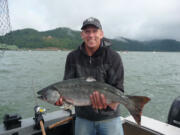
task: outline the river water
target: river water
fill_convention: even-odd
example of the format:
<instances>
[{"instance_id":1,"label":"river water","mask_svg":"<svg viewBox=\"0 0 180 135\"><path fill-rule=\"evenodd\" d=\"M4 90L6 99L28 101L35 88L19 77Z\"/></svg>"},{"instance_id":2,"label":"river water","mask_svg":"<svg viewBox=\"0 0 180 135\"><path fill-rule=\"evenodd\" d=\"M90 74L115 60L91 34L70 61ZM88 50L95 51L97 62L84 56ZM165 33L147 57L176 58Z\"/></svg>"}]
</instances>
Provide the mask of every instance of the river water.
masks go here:
<instances>
[{"instance_id":1,"label":"river water","mask_svg":"<svg viewBox=\"0 0 180 135\"><path fill-rule=\"evenodd\" d=\"M11 114L19 113L23 118L32 117L34 114L33 109L36 104L38 104L46 108L48 113L61 108L48 104L35 98L35 94L38 90L58 81L62 80L64 72L65 59L69 51L6 51L5 53L0 55L0 123L2 123L4 114L8 113ZM125 88L125 94L138 95L142 95L149 96L151 100L144 108L143 115L166 122L170 106L175 98L180 95L180 53L162 52L118 52L122 58L125 70L125 80L124 84ZM127 110L123 107L121 107L122 112L122 116L127 116L128 114Z\"/></svg>"}]
</instances>

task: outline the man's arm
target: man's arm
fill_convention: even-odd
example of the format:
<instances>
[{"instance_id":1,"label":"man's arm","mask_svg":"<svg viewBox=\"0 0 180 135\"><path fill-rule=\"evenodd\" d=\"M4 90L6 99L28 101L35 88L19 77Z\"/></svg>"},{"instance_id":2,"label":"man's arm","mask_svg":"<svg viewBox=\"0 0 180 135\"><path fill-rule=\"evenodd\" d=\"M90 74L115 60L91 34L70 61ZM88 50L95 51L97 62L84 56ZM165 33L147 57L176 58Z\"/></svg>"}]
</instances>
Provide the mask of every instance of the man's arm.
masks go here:
<instances>
[{"instance_id":1,"label":"man's arm","mask_svg":"<svg viewBox=\"0 0 180 135\"><path fill-rule=\"evenodd\" d=\"M112 60L114 60L109 69L107 73L108 75L107 79L107 83L108 83L113 86L119 89L123 92L124 92L124 88L123 84L124 80L124 70L121 58L120 58L119 54L115 53L112 58ZM92 102L92 107L95 109L104 109L108 106L114 110L116 110L118 106L119 103L112 103L107 105L106 101L106 97L102 94L97 91L93 92L90 96L91 104Z\"/></svg>"},{"instance_id":2,"label":"man's arm","mask_svg":"<svg viewBox=\"0 0 180 135\"><path fill-rule=\"evenodd\" d=\"M73 58L71 53L69 54L68 55L66 59L65 67L64 78L63 79L65 80L70 79L75 77L75 71L73 67ZM55 104L55 105L60 106L63 104L63 99L61 96L60 98Z\"/></svg>"},{"instance_id":3,"label":"man's arm","mask_svg":"<svg viewBox=\"0 0 180 135\"><path fill-rule=\"evenodd\" d=\"M112 57L112 61L111 66L107 72L107 83L115 87L123 92L124 92L124 69L122 61L120 55L118 53L114 53L114 55Z\"/></svg>"},{"instance_id":4,"label":"man's arm","mask_svg":"<svg viewBox=\"0 0 180 135\"><path fill-rule=\"evenodd\" d=\"M115 54L113 59L112 57L113 61L114 60L107 74L108 74L108 78L107 83L108 83L113 86L119 89L124 92L123 82L124 80L124 70L122 62L120 57L116 52L116 56ZM90 95L90 99L92 104L92 107L95 109L106 109L107 106L109 106L113 109L116 110L117 107L119 103L115 103L107 104L106 101L106 97L102 94L97 91L95 91ZM74 78L75 73L72 64L72 59L70 55L68 55L66 62L65 71L64 80L72 78ZM62 105L62 103L63 99L61 97L56 103L56 105Z\"/></svg>"},{"instance_id":5,"label":"man's arm","mask_svg":"<svg viewBox=\"0 0 180 135\"><path fill-rule=\"evenodd\" d=\"M68 55L66 59L65 70L64 74L64 78L63 79L65 80L75 78L75 72L73 58L72 53L68 54Z\"/></svg>"}]
</instances>

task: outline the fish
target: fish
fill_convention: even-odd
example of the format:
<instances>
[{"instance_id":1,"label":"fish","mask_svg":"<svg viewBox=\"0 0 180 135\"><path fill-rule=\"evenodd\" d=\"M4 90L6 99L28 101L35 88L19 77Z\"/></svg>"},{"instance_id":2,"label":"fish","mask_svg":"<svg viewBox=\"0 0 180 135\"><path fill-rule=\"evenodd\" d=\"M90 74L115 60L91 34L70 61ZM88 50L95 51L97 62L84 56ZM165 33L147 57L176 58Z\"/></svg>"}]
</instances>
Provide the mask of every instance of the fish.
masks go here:
<instances>
[{"instance_id":1,"label":"fish","mask_svg":"<svg viewBox=\"0 0 180 135\"><path fill-rule=\"evenodd\" d=\"M42 89L37 92L38 96L38 98L51 104L55 104L59 99L61 97L63 98L63 102L70 104L74 106L86 106L91 105L90 94L91 94L95 91L97 91L101 93L105 95L107 104L109 104L113 102L116 102L121 104L125 106L129 112L133 117L138 125L142 124L141 123L141 117L144 105L150 101L150 98L145 96L124 95L124 93L118 89L111 85L103 82L97 81L93 78L91 77L87 77L89 78L79 78L64 80L50 85Z\"/></svg>"}]
</instances>

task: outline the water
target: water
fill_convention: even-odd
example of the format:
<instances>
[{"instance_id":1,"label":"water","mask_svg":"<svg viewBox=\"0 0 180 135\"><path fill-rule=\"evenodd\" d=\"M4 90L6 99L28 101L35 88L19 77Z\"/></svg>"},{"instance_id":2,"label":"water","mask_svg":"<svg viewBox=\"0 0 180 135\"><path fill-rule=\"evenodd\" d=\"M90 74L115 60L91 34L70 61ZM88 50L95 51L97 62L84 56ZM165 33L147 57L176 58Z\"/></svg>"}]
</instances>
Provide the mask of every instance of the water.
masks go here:
<instances>
[{"instance_id":1,"label":"water","mask_svg":"<svg viewBox=\"0 0 180 135\"><path fill-rule=\"evenodd\" d=\"M40 89L48 85L63 79L65 61L68 51L6 51L0 58L0 123L2 123L2 120L5 113L9 113L12 114L16 113L21 114L22 118L32 117L34 114L33 109L36 104L43 105L49 112L60 109L56 107L36 99L33 91L37 92ZM125 94L142 95L149 96L151 100L144 108L143 115L147 116L166 122L169 109L174 99L175 98L180 95L180 60L180 53L156 52L157 53L149 52L129 52L127 53L119 52L122 58L124 64L125 72ZM128 114L127 110L122 106L122 116L127 116Z\"/></svg>"}]
</instances>

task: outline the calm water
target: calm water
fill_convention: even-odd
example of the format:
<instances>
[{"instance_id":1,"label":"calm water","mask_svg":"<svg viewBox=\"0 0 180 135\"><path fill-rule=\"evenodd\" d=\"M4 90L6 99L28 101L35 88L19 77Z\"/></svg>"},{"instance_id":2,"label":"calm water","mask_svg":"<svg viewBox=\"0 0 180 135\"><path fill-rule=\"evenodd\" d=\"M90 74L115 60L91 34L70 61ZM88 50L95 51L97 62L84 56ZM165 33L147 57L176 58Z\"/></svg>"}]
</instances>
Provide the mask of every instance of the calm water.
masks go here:
<instances>
[{"instance_id":1,"label":"calm water","mask_svg":"<svg viewBox=\"0 0 180 135\"><path fill-rule=\"evenodd\" d=\"M68 51L6 51L3 56L0 54L0 124L2 121L2 119L5 113L11 113L9 114L19 113L24 118L31 117L34 115L33 108L37 103L45 107L50 112L59 109L58 107L55 107L39 100L35 98L33 90L36 92L41 88L45 87L50 84L62 80L63 76L65 60L68 53ZM125 90L126 94L141 95L149 96L152 99L151 102L146 105L143 111L143 115L145 115L165 122L167 119L168 112L172 102L180 93L180 53L176 53L158 52L155 53L151 52L129 52L127 53L119 52L123 60L124 65L125 69ZM127 110L122 106L122 115L127 117L128 113Z\"/></svg>"}]
</instances>

